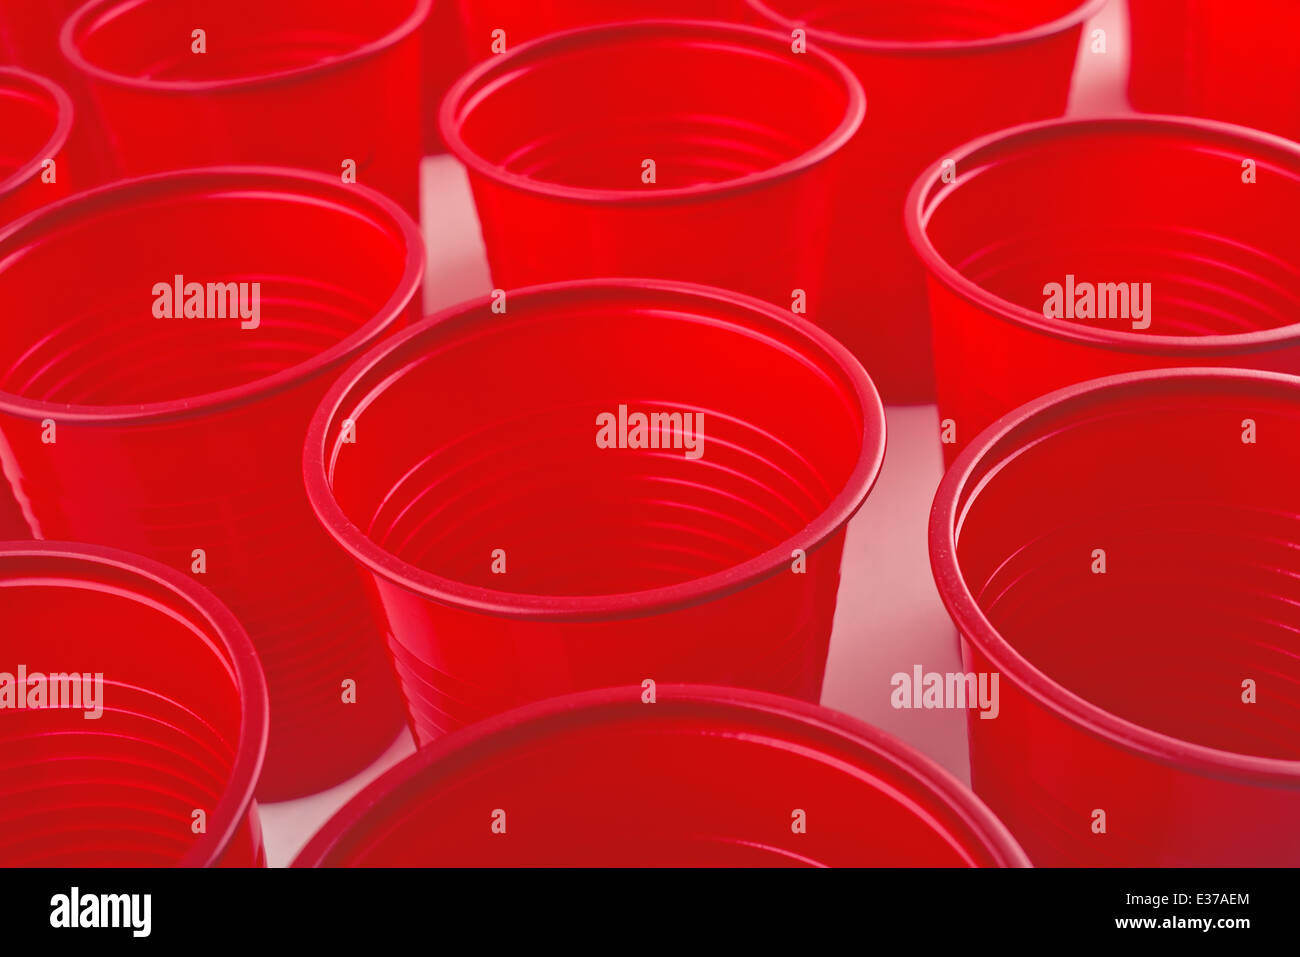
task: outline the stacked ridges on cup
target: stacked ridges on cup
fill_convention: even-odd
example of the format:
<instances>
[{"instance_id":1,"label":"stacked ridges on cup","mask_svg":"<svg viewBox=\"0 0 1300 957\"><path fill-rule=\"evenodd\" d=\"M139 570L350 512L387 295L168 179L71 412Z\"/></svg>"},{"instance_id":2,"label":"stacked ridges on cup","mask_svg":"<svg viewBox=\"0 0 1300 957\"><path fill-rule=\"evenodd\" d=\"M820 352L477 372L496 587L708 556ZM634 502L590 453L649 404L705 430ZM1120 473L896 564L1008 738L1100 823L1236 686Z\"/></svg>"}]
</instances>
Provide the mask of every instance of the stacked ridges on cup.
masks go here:
<instances>
[{"instance_id":1,"label":"stacked ridges on cup","mask_svg":"<svg viewBox=\"0 0 1300 957\"><path fill-rule=\"evenodd\" d=\"M0 613L5 623L3 672L7 695L0 725L0 862L7 866L75 866L262 865L265 859L253 795L266 744L267 698L260 668L248 638L231 614L205 590L169 569L132 555L72 543L0 543Z\"/></svg>"}]
</instances>

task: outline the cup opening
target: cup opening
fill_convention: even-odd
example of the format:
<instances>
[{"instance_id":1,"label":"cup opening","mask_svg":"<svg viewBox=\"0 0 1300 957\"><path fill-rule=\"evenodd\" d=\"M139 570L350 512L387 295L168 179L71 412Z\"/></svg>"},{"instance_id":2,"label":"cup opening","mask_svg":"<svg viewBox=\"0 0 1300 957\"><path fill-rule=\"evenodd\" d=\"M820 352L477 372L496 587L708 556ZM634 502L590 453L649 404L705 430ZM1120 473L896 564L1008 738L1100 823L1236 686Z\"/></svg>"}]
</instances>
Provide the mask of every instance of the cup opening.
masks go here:
<instances>
[{"instance_id":1,"label":"cup opening","mask_svg":"<svg viewBox=\"0 0 1300 957\"><path fill-rule=\"evenodd\" d=\"M788 38L736 25L703 22L649 21L576 30L525 44L476 68L449 93L443 108L444 135L455 154L480 172L531 189L591 199L634 200L691 193L776 176L819 161L851 137L860 124L866 103L859 84L839 63L815 52L791 54Z\"/></svg>"},{"instance_id":2,"label":"cup opening","mask_svg":"<svg viewBox=\"0 0 1300 957\"><path fill-rule=\"evenodd\" d=\"M505 317L484 300L417 328L339 385L318 414L308 445L309 493L334 502L344 521L359 530L372 560L398 563L463 596L508 587L501 600L548 605L555 598L628 596L699 583L762 561L790 561L788 541L810 550L840 526L867 494L883 444L883 416L865 395L870 383L849 356L828 350L763 303L692 287L631 283L620 285L560 284L512 293ZM497 549L504 551L508 577L494 570ZM323 463L326 489L310 488Z\"/></svg>"},{"instance_id":3,"label":"cup opening","mask_svg":"<svg viewBox=\"0 0 1300 957\"><path fill-rule=\"evenodd\" d=\"M979 140L953 153L956 180L945 184L940 170L930 169L913 188L907 214L913 244L935 277L962 296L1010 321L1064 338L1119 345L1139 352L1255 346L1297 336L1300 301L1300 238L1276 227L1279 218L1300 213L1300 150L1277 138L1212 122L1167 118L1050 121L1022 127ZM1243 159L1256 163L1257 184L1243 185ZM1188 202L1187 183L1199 183L1195 203Z\"/></svg>"},{"instance_id":4,"label":"cup opening","mask_svg":"<svg viewBox=\"0 0 1300 957\"><path fill-rule=\"evenodd\" d=\"M480 864L503 866L581 866L1002 865L1024 863L1022 853L983 808L924 760L862 725L786 699L719 688L662 686L653 710L641 705L639 688L587 692L523 708L438 742L377 781L306 849L296 865L390 866ZM504 842L477 824L490 794L489 806L504 809L512 841ZM792 832L792 808L824 823L821 834ZM660 769L647 781L645 767Z\"/></svg>"},{"instance_id":5,"label":"cup opening","mask_svg":"<svg viewBox=\"0 0 1300 957\"><path fill-rule=\"evenodd\" d=\"M146 178L97 190L50 207L0 235L0 296L9 306L9 319L0 330L0 392L27 405L52 404L137 410L168 403L191 409L196 398L263 387L331 361L394 322L418 285L420 249L414 226L387 201L366 190L362 201L314 176L211 170Z\"/></svg>"},{"instance_id":6,"label":"cup opening","mask_svg":"<svg viewBox=\"0 0 1300 957\"><path fill-rule=\"evenodd\" d=\"M1300 463L1300 379L1234 371L1218 375L1181 370L1093 382L1022 409L1010 427L993 427L962 456L936 502L935 520L951 530L956 551L935 564L939 581L960 596L956 613L969 640L1018 682L1119 737L1185 759L1195 749L1224 765L1300 761L1300 525L1295 514L1293 477ZM1260 689L1254 703L1243 702L1248 679ZM1033 679L1032 671L1045 675L1054 686Z\"/></svg>"}]
</instances>

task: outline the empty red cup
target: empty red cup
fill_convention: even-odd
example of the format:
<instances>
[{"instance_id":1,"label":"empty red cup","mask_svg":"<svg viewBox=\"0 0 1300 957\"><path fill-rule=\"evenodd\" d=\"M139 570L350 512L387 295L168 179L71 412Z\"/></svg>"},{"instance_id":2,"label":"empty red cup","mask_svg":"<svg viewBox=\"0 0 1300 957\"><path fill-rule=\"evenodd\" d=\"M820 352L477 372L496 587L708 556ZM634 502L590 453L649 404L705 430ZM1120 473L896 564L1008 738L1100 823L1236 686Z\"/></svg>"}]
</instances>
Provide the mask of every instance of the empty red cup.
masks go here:
<instances>
[{"instance_id":1,"label":"empty red cup","mask_svg":"<svg viewBox=\"0 0 1300 957\"><path fill-rule=\"evenodd\" d=\"M576 28L623 21L670 18L741 21L750 18L744 0L618 0L612 4L609 0L457 0L465 41L465 47L475 64L524 42Z\"/></svg>"},{"instance_id":2,"label":"empty red cup","mask_svg":"<svg viewBox=\"0 0 1300 957\"><path fill-rule=\"evenodd\" d=\"M938 589L961 634L967 671L1000 673L1000 708L994 720L970 719L972 787L1012 830L1036 864L1124 866L1297 866L1300 862L1300 663L1295 638L1300 629L1300 530L1296 515L1296 475L1300 473L1300 378L1256 371L1177 369L1133 373L1071 386L1019 408L982 433L958 459L941 483L930 520L930 554Z\"/></svg>"},{"instance_id":3,"label":"empty red cup","mask_svg":"<svg viewBox=\"0 0 1300 957\"><path fill-rule=\"evenodd\" d=\"M831 338L785 310L734 293L649 279L553 284L513 292L500 312L489 298L464 304L420 324L367 354L329 391L311 424L303 459L309 498L326 529L370 574L387 619L389 644L419 742L526 702L567 692L652 679L736 685L819 699L836 597L845 524L866 498L884 454L884 410L862 367Z\"/></svg>"},{"instance_id":4,"label":"empty red cup","mask_svg":"<svg viewBox=\"0 0 1300 957\"><path fill-rule=\"evenodd\" d=\"M835 155L859 127L866 107L862 88L841 63L819 53L795 54L782 36L739 25L681 21L641 21L567 32L514 47L462 77L443 102L441 122L448 149L468 167L493 280L503 290L563 279L634 275L709 283L814 314L827 252L827 223L836 192Z\"/></svg>"},{"instance_id":5,"label":"empty red cup","mask_svg":"<svg viewBox=\"0 0 1300 957\"><path fill-rule=\"evenodd\" d=\"M931 761L874 727L790 698L718 687L661 685L652 692L637 686L585 692L520 708L447 737L393 768L342 809L303 850L293 866L411 867L426 866L729 866L1028 866L1028 860L1008 832L966 788Z\"/></svg>"},{"instance_id":6,"label":"empty red cup","mask_svg":"<svg viewBox=\"0 0 1300 957\"><path fill-rule=\"evenodd\" d=\"M72 126L73 106L66 92L47 79L17 68L0 67L0 130L5 131L0 141L0 226L44 204L63 197L68 192L65 150ZM0 481L0 539L28 538L30 532L19 507L6 485ZM5 467L0 455L0 478Z\"/></svg>"},{"instance_id":7,"label":"empty red cup","mask_svg":"<svg viewBox=\"0 0 1300 957\"><path fill-rule=\"evenodd\" d=\"M900 214L908 188L927 163L975 135L1026 121L1061 115L1065 110L1084 21L1102 6L1106 0L910 0L904 3L881 0L748 0L751 7L789 35L801 29L811 42L841 58L861 80L872 104L860 132L846 150L846 184L838 200L824 300L808 314L853 350L866 367L888 403L931 402L934 391L929 325L926 316L925 277L908 248Z\"/></svg>"},{"instance_id":8,"label":"empty red cup","mask_svg":"<svg viewBox=\"0 0 1300 957\"><path fill-rule=\"evenodd\" d=\"M421 40L417 32L429 13L431 0L375 0L361 5L299 0L210 0L198 5L169 0L90 0L68 19L60 36L63 53L88 79L122 171L128 175L224 163L272 164L305 168L376 188L418 215L418 170L420 154Z\"/></svg>"},{"instance_id":9,"label":"empty red cup","mask_svg":"<svg viewBox=\"0 0 1300 957\"><path fill-rule=\"evenodd\" d=\"M1209 121L1145 117L1059 120L1000 132L950 151L956 171L946 177L937 163L917 181L908 200L907 223L913 246L929 273L939 408L948 460L985 427L1023 402L1073 382L1143 368L1195 365L1244 366L1300 373L1300 234L1285 224L1300 213L1300 146L1280 138Z\"/></svg>"},{"instance_id":10,"label":"empty red cup","mask_svg":"<svg viewBox=\"0 0 1300 957\"><path fill-rule=\"evenodd\" d=\"M265 683L251 642L235 618L210 592L166 566L122 552L69 542L0 542L0 620L5 623L0 672L0 866L123 867L196 866L264 866L265 857L254 792L266 745L268 704Z\"/></svg>"},{"instance_id":11,"label":"empty red cup","mask_svg":"<svg viewBox=\"0 0 1300 957\"><path fill-rule=\"evenodd\" d=\"M320 530L302 493L301 436L333 373L405 320L420 283L424 254L416 225L394 203L364 187L340 185L328 177L282 169L204 169L157 175L79 194L0 230L0 295L8 317L0 327L0 456L38 536L121 546L193 575L229 605L253 637L267 674L272 700L270 746L259 794L265 801L311 792L344 779L369 764L399 733L402 710L381 640L372 623L362 582Z\"/></svg>"},{"instance_id":12,"label":"empty red cup","mask_svg":"<svg viewBox=\"0 0 1300 957\"><path fill-rule=\"evenodd\" d=\"M1130 35L1129 97L1134 107L1145 112L1187 114L1232 122L1300 140L1300 84L1295 83L1294 38L1300 31L1300 6L1290 0L1128 0Z\"/></svg>"},{"instance_id":13,"label":"empty red cup","mask_svg":"<svg viewBox=\"0 0 1300 957\"><path fill-rule=\"evenodd\" d=\"M19 68L0 67L0 165L0 227L30 211L67 195L69 172L66 168L66 148L73 123L73 105L66 92L50 80Z\"/></svg>"}]
</instances>

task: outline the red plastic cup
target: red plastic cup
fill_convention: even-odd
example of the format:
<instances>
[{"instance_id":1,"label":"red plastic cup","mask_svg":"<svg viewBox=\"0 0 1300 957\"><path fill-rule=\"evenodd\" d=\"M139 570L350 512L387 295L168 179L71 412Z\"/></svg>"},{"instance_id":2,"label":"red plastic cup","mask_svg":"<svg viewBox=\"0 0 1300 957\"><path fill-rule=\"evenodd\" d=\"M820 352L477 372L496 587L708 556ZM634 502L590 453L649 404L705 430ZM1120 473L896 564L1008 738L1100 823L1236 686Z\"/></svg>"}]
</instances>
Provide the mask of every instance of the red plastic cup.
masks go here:
<instances>
[{"instance_id":1,"label":"red plastic cup","mask_svg":"<svg viewBox=\"0 0 1300 957\"><path fill-rule=\"evenodd\" d=\"M0 456L38 536L110 544L155 558L211 587L248 628L266 670L272 698L270 746L259 794L266 801L307 793L348 778L382 752L400 730L401 707L382 643L372 624L363 582L318 528L301 488L301 436L333 373L405 320L420 283L424 256L416 225L394 203L370 190L311 173L249 168L200 170L157 175L79 194L0 231L0 296L9 318L0 326ZM256 320L234 315L236 294ZM190 282L202 285L202 302L185 292ZM355 704L344 700L346 681L355 682ZM183 316L187 302L205 315Z\"/></svg>"},{"instance_id":2,"label":"red plastic cup","mask_svg":"<svg viewBox=\"0 0 1300 957\"><path fill-rule=\"evenodd\" d=\"M785 310L731 292L653 280L608 280L534 287L510 294L502 315L485 299L464 304L420 324L366 355L330 390L311 423L303 459L308 495L324 527L371 575L387 621L389 644L419 742L520 704L571 691L644 681L719 683L819 699L836 597L845 524L865 499L878 473L884 450L884 408L861 366L831 338Z\"/></svg>"},{"instance_id":3,"label":"red plastic cup","mask_svg":"<svg viewBox=\"0 0 1300 957\"><path fill-rule=\"evenodd\" d=\"M861 87L841 63L820 53L792 54L788 41L773 33L731 24L679 21L642 21L569 32L522 44L470 71L443 102L441 124L449 150L468 167L493 280L503 290L564 279L633 275L700 282L732 289L815 315L827 249L830 208L835 200L837 154L861 124L866 102Z\"/></svg>"},{"instance_id":4,"label":"red plastic cup","mask_svg":"<svg viewBox=\"0 0 1300 957\"><path fill-rule=\"evenodd\" d=\"M418 216L418 171L420 152L420 27L429 13L431 0L376 0L360 5L301 0L209 0L202 4L177 3L172 0L90 0L68 19L60 36L63 53L87 78L110 134L121 171L128 175L224 163L271 164L306 168L376 188Z\"/></svg>"},{"instance_id":5,"label":"red plastic cup","mask_svg":"<svg viewBox=\"0 0 1300 957\"><path fill-rule=\"evenodd\" d=\"M159 563L114 550L60 542L0 542L0 621L5 622L0 673L0 866L123 867L266 865L254 791L266 747L268 704L265 682L251 642L235 618L209 591Z\"/></svg>"},{"instance_id":6,"label":"red plastic cup","mask_svg":"<svg viewBox=\"0 0 1300 957\"><path fill-rule=\"evenodd\" d=\"M664 18L743 22L752 19L743 0L618 0L612 3L608 0L457 0L465 47L475 64L524 42L577 28L610 23Z\"/></svg>"},{"instance_id":7,"label":"red plastic cup","mask_svg":"<svg viewBox=\"0 0 1300 957\"><path fill-rule=\"evenodd\" d=\"M729 688L672 685L655 688L653 704L641 686L591 691L533 704L473 726L424 749L376 780L328 822L294 861L297 867L540 866L931 866L1029 866L1011 835L965 787L928 759L872 726L797 700Z\"/></svg>"},{"instance_id":8,"label":"red plastic cup","mask_svg":"<svg viewBox=\"0 0 1300 957\"><path fill-rule=\"evenodd\" d=\"M1203 120L1137 117L1053 121L1001 132L950 151L956 166L947 183L937 163L917 181L907 203L907 223L913 246L929 273L940 418L948 422L944 450L949 460L982 429L1023 402L1072 382L1144 368L1196 365L1241 366L1300 372L1300 234L1286 225L1290 216L1300 216L1300 146L1269 135ZM1099 318L1098 292L1104 292L1106 318Z\"/></svg>"},{"instance_id":9,"label":"red plastic cup","mask_svg":"<svg viewBox=\"0 0 1300 957\"><path fill-rule=\"evenodd\" d=\"M0 226L44 204L63 197L67 192L66 147L72 126L73 114L72 103L66 92L47 79L17 68L0 67L0 130L4 131L0 144ZM30 537L30 532L19 506L5 484L0 481L0 540ZM3 474L4 462L0 455L0 478ZM46 160L53 160L53 168L47 165Z\"/></svg>"},{"instance_id":10,"label":"red plastic cup","mask_svg":"<svg viewBox=\"0 0 1300 957\"><path fill-rule=\"evenodd\" d=\"M804 29L809 41L841 58L860 79L872 103L862 129L844 153L848 179L837 202L824 302L812 316L856 353L889 403L929 402L934 396L930 333L925 306L925 277L909 250L900 213L908 188L927 163L945 155L942 151L984 132L1064 113L1084 21L1102 6L1106 0L909 0L903 3L878 0L748 0L749 6L788 34Z\"/></svg>"},{"instance_id":11,"label":"red plastic cup","mask_svg":"<svg viewBox=\"0 0 1300 957\"><path fill-rule=\"evenodd\" d=\"M454 83L470 66L469 56L465 49L459 8L456 0L433 0L432 8L421 30L422 44L423 91L422 102L422 151L426 154L438 154L446 151L438 126L438 109L444 96Z\"/></svg>"},{"instance_id":12,"label":"red plastic cup","mask_svg":"<svg viewBox=\"0 0 1300 957\"><path fill-rule=\"evenodd\" d=\"M30 211L68 194L68 171L65 167L66 149L73 123L73 104L67 93L52 81L19 68L0 67L0 165L0 227Z\"/></svg>"},{"instance_id":13,"label":"red plastic cup","mask_svg":"<svg viewBox=\"0 0 1300 957\"><path fill-rule=\"evenodd\" d=\"M1000 674L1000 710L995 720L970 719L972 785L1009 827L1037 865L1170 866L1297 866L1300 862L1300 664L1293 641L1300 625L1300 528L1296 519L1296 475L1300 473L1300 378L1256 371L1177 369L1127 374L1068 387L1021 407L982 433L959 458L942 482L931 514L929 551L940 594L961 631L966 669Z\"/></svg>"},{"instance_id":14,"label":"red plastic cup","mask_svg":"<svg viewBox=\"0 0 1300 957\"><path fill-rule=\"evenodd\" d=\"M1145 112L1186 114L1228 121L1300 140L1300 86L1287 66L1294 61L1294 38L1300 31L1300 7L1291 0L1245 0L1239 3L1210 0L1129 0L1130 46L1129 96L1134 107Z\"/></svg>"}]
</instances>

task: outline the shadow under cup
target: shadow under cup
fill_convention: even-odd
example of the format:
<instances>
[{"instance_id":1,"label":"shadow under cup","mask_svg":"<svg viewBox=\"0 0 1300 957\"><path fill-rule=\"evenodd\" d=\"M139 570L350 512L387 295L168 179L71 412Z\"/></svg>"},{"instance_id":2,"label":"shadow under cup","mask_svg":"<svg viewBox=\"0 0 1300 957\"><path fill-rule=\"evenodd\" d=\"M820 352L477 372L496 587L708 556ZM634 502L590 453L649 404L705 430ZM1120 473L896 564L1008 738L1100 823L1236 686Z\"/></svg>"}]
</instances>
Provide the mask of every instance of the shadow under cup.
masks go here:
<instances>
[{"instance_id":1,"label":"shadow under cup","mask_svg":"<svg viewBox=\"0 0 1300 957\"><path fill-rule=\"evenodd\" d=\"M927 759L874 728L833 712L787 698L730 688L663 685L650 705L641 686L597 690L548 700L485 721L427 747L378 779L326 824L293 863L299 867L540 866L544 867L1025 866L1028 860L1007 831L966 788Z\"/></svg>"},{"instance_id":2,"label":"shadow under cup","mask_svg":"<svg viewBox=\"0 0 1300 957\"><path fill-rule=\"evenodd\" d=\"M1300 378L1253 371L1180 369L1137 373L1074 385L1014 411L975 440L943 479L931 518L931 559L940 592L961 633L967 671L1001 673L1000 711L994 720L970 718L972 786L1017 836L1037 865L1162 866L1294 866L1300 863L1300 625Z\"/></svg>"},{"instance_id":3,"label":"shadow under cup","mask_svg":"<svg viewBox=\"0 0 1300 957\"><path fill-rule=\"evenodd\" d=\"M503 315L484 299L432 318L366 357L335 386L312 422L304 459L309 496L327 530L370 572L386 615L389 641L419 741L528 701L580 689L651 680L712 682L771 690L815 701L819 698L836 596L845 525L874 483L884 449L884 412L865 372L836 342L787 312L733 293L668 282L612 281L538 287L511 293Z\"/></svg>"},{"instance_id":4,"label":"shadow under cup","mask_svg":"<svg viewBox=\"0 0 1300 957\"><path fill-rule=\"evenodd\" d=\"M259 795L266 800L319 790L360 770L389 744L401 725L400 707L381 640L373 627L362 582L315 523L301 486L301 437L332 371L405 320L422 275L423 253L417 229L395 204L368 189L342 186L327 177L270 169L214 169L165 174L82 193L0 232L0 295L8 316L0 331L0 462L36 537L84 541L130 549L193 576L223 599L248 630L265 666L272 701L270 746ZM355 681L356 703L344 701L343 682Z\"/></svg>"},{"instance_id":5,"label":"shadow under cup","mask_svg":"<svg viewBox=\"0 0 1300 957\"><path fill-rule=\"evenodd\" d=\"M1300 232L1289 225L1300 217L1300 145L1246 128L1189 118L1132 116L1058 120L999 132L950 151L955 165L947 179L937 163L918 179L908 200L907 221L913 246L928 271L940 419L951 419L956 436L943 447L949 462L981 430L1020 404L1073 382L1147 368L1204 365L1300 372Z\"/></svg>"},{"instance_id":6,"label":"shadow under cup","mask_svg":"<svg viewBox=\"0 0 1300 957\"><path fill-rule=\"evenodd\" d=\"M83 545L45 542L0 543L0 619L4 624L0 689L0 866L149 867L173 866L262 866L266 861L253 791L262 764L267 732L267 692L253 647L235 619L209 592L174 571L132 555Z\"/></svg>"}]
</instances>

